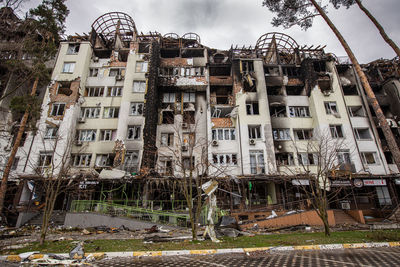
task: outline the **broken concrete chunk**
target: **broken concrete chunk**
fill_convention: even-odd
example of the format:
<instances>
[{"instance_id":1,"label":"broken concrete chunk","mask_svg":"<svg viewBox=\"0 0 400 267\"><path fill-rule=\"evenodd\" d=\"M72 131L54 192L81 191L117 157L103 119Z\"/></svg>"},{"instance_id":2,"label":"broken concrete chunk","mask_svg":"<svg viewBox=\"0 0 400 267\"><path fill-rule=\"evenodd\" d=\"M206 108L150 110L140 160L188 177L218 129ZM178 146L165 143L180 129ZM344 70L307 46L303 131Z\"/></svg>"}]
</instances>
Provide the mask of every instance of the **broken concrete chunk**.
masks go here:
<instances>
[{"instance_id":1,"label":"broken concrete chunk","mask_svg":"<svg viewBox=\"0 0 400 267\"><path fill-rule=\"evenodd\" d=\"M72 250L71 251L69 254L70 258L73 259L82 259L84 256L83 242L80 243Z\"/></svg>"}]
</instances>

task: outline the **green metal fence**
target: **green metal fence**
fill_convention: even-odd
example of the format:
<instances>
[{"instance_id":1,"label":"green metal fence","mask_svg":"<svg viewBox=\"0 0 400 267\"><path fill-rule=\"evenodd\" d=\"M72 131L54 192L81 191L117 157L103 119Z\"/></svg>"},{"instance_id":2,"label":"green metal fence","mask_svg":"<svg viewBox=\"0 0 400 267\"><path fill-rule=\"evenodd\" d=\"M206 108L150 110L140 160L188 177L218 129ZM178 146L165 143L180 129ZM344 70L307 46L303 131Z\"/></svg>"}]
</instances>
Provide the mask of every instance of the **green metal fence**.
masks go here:
<instances>
[{"instance_id":1,"label":"green metal fence","mask_svg":"<svg viewBox=\"0 0 400 267\"><path fill-rule=\"evenodd\" d=\"M156 223L160 223L183 227L188 227L190 223L189 215L178 211L174 212L159 210L154 209L154 202L152 206L153 209L149 208L143 208L139 207L139 204L135 205L123 205L110 202L91 200L75 200L71 202L70 212L91 212L105 214L120 217L125 217L144 221L148 221Z\"/></svg>"}]
</instances>

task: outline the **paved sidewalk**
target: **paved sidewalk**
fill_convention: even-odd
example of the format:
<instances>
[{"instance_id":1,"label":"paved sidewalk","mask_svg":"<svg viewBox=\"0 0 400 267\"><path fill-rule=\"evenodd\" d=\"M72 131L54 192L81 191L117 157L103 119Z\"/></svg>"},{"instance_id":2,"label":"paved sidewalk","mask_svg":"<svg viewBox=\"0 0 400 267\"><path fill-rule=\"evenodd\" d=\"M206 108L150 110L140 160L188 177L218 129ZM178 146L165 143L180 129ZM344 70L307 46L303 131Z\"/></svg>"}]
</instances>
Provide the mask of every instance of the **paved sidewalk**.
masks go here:
<instances>
[{"instance_id":1,"label":"paved sidewalk","mask_svg":"<svg viewBox=\"0 0 400 267\"><path fill-rule=\"evenodd\" d=\"M186 255L216 255L221 254L244 253L273 252L286 252L291 251L314 250L329 250L340 249L363 248L379 248L400 247L400 242L383 242L379 243L362 243L340 244L309 245L297 246L262 247L252 248L238 248L226 249L192 250L155 251L144 251L122 252L109 252L85 253L86 257L90 255L96 259L120 257L126 258L135 257L183 256ZM5 255L0 257L0 261L16 262L20 262L22 258L18 255ZM46 254L37 253L30 256L29 259L40 259L46 257ZM68 257L68 254L56 254L63 257Z\"/></svg>"},{"instance_id":2,"label":"paved sidewalk","mask_svg":"<svg viewBox=\"0 0 400 267\"><path fill-rule=\"evenodd\" d=\"M381 247L379 248L345 249L329 250L304 250L282 251L261 251L249 253L233 254L205 255L187 255L164 257L147 257L125 258L117 258L105 259L94 262L93 266L103 267L110 266L114 267L137 266L145 267L150 266L156 266L173 267L178 266L203 267L231 267L248 266L252 267L265 266L280 266L284 267L289 266L304 267L308 266L329 267L335 266L340 267L353 267L357 266L368 267L379 267L400 266L400 247Z\"/></svg>"}]
</instances>

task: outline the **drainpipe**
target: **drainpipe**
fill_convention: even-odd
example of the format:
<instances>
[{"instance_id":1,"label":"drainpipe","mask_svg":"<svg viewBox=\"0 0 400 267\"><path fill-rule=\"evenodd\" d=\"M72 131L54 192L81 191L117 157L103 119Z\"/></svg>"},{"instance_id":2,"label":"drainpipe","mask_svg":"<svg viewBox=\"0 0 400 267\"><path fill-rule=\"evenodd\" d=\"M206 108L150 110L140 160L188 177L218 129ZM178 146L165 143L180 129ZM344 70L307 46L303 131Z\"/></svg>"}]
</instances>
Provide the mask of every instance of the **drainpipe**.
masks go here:
<instances>
[{"instance_id":1,"label":"drainpipe","mask_svg":"<svg viewBox=\"0 0 400 267\"><path fill-rule=\"evenodd\" d=\"M241 173L242 177L244 175L243 162L242 146L241 133L240 122L239 105L235 105L237 106L233 107L238 109L238 116L237 114L238 122L238 129L239 139L238 137L240 149L241 167Z\"/></svg>"},{"instance_id":2,"label":"drainpipe","mask_svg":"<svg viewBox=\"0 0 400 267\"><path fill-rule=\"evenodd\" d=\"M372 132L374 136L374 140L377 147L380 153L378 153L386 174L388 173L386 162L386 161L383 160L382 156L383 152L381 144L379 140L379 136L375 125L372 123L373 121L372 115L370 110L366 96L364 90L359 90L360 94L361 94L363 107L365 109L368 119L368 123L369 123L372 130ZM358 76L354 69L353 65L352 67L353 73L356 79L357 83L358 87L361 83Z\"/></svg>"}]
</instances>

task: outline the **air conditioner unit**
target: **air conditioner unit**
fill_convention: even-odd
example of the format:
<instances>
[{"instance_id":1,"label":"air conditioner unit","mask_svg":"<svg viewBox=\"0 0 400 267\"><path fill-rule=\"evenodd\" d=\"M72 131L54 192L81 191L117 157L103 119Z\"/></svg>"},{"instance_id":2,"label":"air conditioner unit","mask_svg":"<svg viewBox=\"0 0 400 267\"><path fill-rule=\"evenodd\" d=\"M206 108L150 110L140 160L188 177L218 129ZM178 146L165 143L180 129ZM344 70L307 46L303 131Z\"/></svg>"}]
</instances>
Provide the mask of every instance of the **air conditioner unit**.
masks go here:
<instances>
[{"instance_id":1,"label":"air conditioner unit","mask_svg":"<svg viewBox=\"0 0 400 267\"><path fill-rule=\"evenodd\" d=\"M93 61L96 62L100 61L99 60L99 57L93 57Z\"/></svg>"},{"instance_id":2,"label":"air conditioner unit","mask_svg":"<svg viewBox=\"0 0 400 267\"><path fill-rule=\"evenodd\" d=\"M188 124L186 123L182 123L182 128L188 128Z\"/></svg>"},{"instance_id":3,"label":"air conditioner unit","mask_svg":"<svg viewBox=\"0 0 400 267\"><path fill-rule=\"evenodd\" d=\"M282 145L277 145L276 148L277 150L281 150L282 149Z\"/></svg>"},{"instance_id":4,"label":"air conditioner unit","mask_svg":"<svg viewBox=\"0 0 400 267\"><path fill-rule=\"evenodd\" d=\"M82 141L81 140L77 140L75 143L76 146L82 146Z\"/></svg>"},{"instance_id":5,"label":"air conditioner unit","mask_svg":"<svg viewBox=\"0 0 400 267\"><path fill-rule=\"evenodd\" d=\"M85 121L85 117L79 117L78 122L80 123L84 123Z\"/></svg>"},{"instance_id":6,"label":"air conditioner unit","mask_svg":"<svg viewBox=\"0 0 400 267\"><path fill-rule=\"evenodd\" d=\"M350 203L348 202L341 202L341 209L348 210L350 210Z\"/></svg>"},{"instance_id":7,"label":"air conditioner unit","mask_svg":"<svg viewBox=\"0 0 400 267\"><path fill-rule=\"evenodd\" d=\"M186 145L182 145L182 151L188 151L188 146Z\"/></svg>"},{"instance_id":8,"label":"air conditioner unit","mask_svg":"<svg viewBox=\"0 0 400 267\"><path fill-rule=\"evenodd\" d=\"M120 75L116 75L115 77L116 81L122 81L124 78L124 76Z\"/></svg>"},{"instance_id":9,"label":"air conditioner unit","mask_svg":"<svg viewBox=\"0 0 400 267\"><path fill-rule=\"evenodd\" d=\"M249 144L251 145L255 145L256 144L256 140L254 139L249 139Z\"/></svg>"},{"instance_id":10,"label":"air conditioner unit","mask_svg":"<svg viewBox=\"0 0 400 267\"><path fill-rule=\"evenodd\" d=\"M218 140L213 140L212 142L212 146L218 146Z\"/></svg>"}]
</instances>

